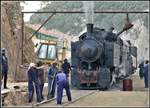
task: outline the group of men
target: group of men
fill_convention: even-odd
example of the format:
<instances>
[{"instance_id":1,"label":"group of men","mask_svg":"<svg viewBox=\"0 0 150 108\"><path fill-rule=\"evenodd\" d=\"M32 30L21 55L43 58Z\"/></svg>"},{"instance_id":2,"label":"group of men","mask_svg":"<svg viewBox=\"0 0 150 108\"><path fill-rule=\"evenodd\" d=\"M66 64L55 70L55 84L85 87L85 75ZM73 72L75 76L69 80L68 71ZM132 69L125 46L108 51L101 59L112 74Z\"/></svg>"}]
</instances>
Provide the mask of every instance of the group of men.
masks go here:
<instances>
[{"instance_id":1,"label":"group of men","mask_svg":"<svg viewBox=\"0 0 150 108\"><path fill-rule=\"evenodd\" d=\"M63 64L62 65L62 69L60 70L58 70L56 62L49 66L48 73L48 91L47 98L48 100L55 97L55 92L57 88L57 97L56 95L57 104L61 104L62 103L63 89L67 90L66 91L67 97L68 97L68 101L71 101L71 93L70 91L68 78L69 76L69 70L71 70L71 67L67 60L68 59L65 59ZM44 66L41 65L43 64L39 61L37 64L31 63L28 70L28 85L29 99L28 103L32 102L34 90L35 87L36 91L37 102L40 102L44 100L44 97L42 93L43 92L44 82Z\"/></svg>"},{"instance_id":2,"label":"group of men","mask_svg":"<svg viewBox=\"0 0 150 108\"><path fill-rule=\"evenodd\" d=\"M149 87L148 80L148 72L150 71L149 68L149 61L147 59L145 62L143 59L139 65L140 70L139 71L139 75L140 79L143 79L144 76L144 80L145 88L148 88Z\"/></svg>"},{"instance_id":3,"label":"group of men","mask_svg":"<svg viewBox=\"0 0 150 108\"><path fill-rule=\"evenodd\" d=\"M67 97L68 95L68 100L71 101L71 93L69 87L69 83L68 79L69 75L69 71L71 71L71 67L66 58L64 61L64 62L61 67L63 68L60 70L58 70L56 62L49 66L48 73L48 92L47 99L49 99L54 98L55 94L55 90L57 89L57 94L56 98L57 100L57 104L61 104L63 93L63 89L67 90L66 91ZM31 62L28 68L27 74L28 78L28 102L31 103L33 99L34 93L35 90L36 92L37 103L38 102L40 102L44 100L43 92L44 84L44 69L45 67L40 60L36 64ZM4 85L3 83L4 89L7 89L7 83L8 65L8 60L6 55L6 51L4 47L1 51L2 51L1 61L2 71L2 77L1 84L2 86L2 81L4 78Z\"/></svg>"}]
</instances>

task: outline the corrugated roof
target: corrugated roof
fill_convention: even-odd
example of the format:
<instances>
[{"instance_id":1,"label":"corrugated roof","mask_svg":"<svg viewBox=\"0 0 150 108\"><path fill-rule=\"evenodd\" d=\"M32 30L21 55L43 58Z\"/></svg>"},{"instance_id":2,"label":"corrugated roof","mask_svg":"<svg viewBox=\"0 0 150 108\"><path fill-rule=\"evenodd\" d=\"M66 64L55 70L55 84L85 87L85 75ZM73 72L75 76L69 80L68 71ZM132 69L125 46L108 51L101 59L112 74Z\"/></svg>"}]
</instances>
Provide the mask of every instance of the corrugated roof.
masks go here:
<instances>
[{"instance_id":1,"label":"corrugated roof","mask_svg":"<svg viewBox=\"0 0 150 108\"><path fill-rule=\"evenodd\" d=\"M42 27L39 31L39 33L41 33L45 35L50 36L56 37L60 39L64 39L66 37L71 37L69 36L68 35L61 32L57 30L52 29L54 30L48 30L44 27ZM32 24L26 23L26 26L31 28L36 31L41 25L39 24Z\"/></svg>"},{"instance_id":2,"label":"corrugated roof","mask_svg":"<svg viewBox=\"0 0 150 108\"><path fill-rule=\"evenodd\" d=\"M38 39L47 40L57 40L59 38L49 35L38 32L35 34ZM33 34L36 30L31 29L33 30L32 32Z\"/></svg>"}]
</instances>

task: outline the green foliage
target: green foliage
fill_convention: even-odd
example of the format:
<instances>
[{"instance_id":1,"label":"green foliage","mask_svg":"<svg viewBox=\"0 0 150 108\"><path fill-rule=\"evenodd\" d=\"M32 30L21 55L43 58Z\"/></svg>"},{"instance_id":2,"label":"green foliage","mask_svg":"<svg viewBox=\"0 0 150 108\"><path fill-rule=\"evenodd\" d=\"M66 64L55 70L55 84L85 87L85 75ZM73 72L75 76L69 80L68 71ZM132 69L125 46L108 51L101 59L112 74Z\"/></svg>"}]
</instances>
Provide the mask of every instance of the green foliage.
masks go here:
<instances>
[{"instance_id":1,"label":"green foliage","mask_svg":"<svg viewBox=\"0 0 150 108\"><path fill-rule=\"evenodd\" d=\"M60 32L68 33L72 34L77 35L85 28L86 24L85 20L84 22L85 16L84 14L57 14L51 18L44 26L48 29L56 29L62 31ZM148 2L144 1L129 1L131 2L125 1L108 1L110 2L95 1L95 10L127 10L132 11L143 10L148 9ZM124 22L124 18L127 16L123 14L95 14L94 17L94 25L103 28L110 28L108 27L113 26L118 30L120 30L122 27ZM69 10L83 10L83 5L81 1L67 1L63 2L59 1L59 2L54 1L50 3L52 4L48 4L43 8L38 11L42 11ZM47 19L50 14L33 14L29 22L33 24L40 23L42 23L41 24ZM148 26L148 18L147 14L129 14L131 21L134 21L139 18L142 18L144 21L145 26Z\"/></svg>"},{"instance_id":2,"label":"green foliage","mask_svg":"<svg viewBox=\"0 0 150 108\"><path fill-rule=\"evenodd\" d=\"M20 10L21 12L20 2L15 2L12 4L6 3L8 2L3 2L2 5L3 6L6 8L6 11L9 15L9 19L12 26L14 29L16 26L16 22L20 16L20 12L21 14Z\"/></svg>"}]
</instances>

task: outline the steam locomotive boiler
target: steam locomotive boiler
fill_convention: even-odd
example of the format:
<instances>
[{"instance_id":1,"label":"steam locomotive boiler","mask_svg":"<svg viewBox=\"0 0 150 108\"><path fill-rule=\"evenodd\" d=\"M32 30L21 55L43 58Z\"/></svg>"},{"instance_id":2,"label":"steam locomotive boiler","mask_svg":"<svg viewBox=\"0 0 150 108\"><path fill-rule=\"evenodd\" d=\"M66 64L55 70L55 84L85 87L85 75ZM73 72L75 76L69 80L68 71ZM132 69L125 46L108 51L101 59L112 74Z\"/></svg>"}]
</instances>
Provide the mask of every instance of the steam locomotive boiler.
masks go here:
<instances>
[{"instance_id":1,"label":"steam locomotive boiler","mask_svg":"<svg viewBox=\"0 0 150 108\"><path fill-rule=\"evenodd\" d=\"M87 32L83 33L79 38L79 41L73 42L71 44L71 61L73 69L72 68L71 79L71 83L73 87L77 87L79 89L105 89L109 88L112 84L118 80L123 79L133 74L137 66L137 49L135 46L131 45L130 41L125 41L120 38L119 35L133 26L132 24L129 24L124 27L120 32L116 34L112 32L114 28L112 27L108 30L102 29L95 27L93 27L93 24L87 24Z\"/></svg>"}]
</instances>

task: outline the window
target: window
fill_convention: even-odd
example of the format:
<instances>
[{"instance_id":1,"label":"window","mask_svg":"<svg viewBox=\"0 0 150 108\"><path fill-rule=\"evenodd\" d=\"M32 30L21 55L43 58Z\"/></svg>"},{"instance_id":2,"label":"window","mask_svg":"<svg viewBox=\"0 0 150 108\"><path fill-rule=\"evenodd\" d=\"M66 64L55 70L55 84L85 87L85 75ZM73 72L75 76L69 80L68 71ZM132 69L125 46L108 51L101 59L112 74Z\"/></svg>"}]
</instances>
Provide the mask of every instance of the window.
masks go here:
<instances>
[{"instance_id":1,"label":"window","mask_svg":"<svg viewBox=\"0 0 150 108\"><path fill-rule=\"evenodd\" d=\"M41 59L52 59L52 60L56 59L56 46L55 45L43 44L42 44L39 50L38 57Z\"/></svg>"},{"instance_id":2,"label":"window","mask_svg":"<svg viewBox=\"0 0 150 108\"><path fill-rule=\"evenodd\" d=\"M42 45L39 51L39 55L38 53L39 58L45 59L46 58L47 50L47 45Z\"/></svg>"},{"instance_id":3,"label":"window","mask_svg":"<svg viewBox=\"0 0 150 108\"><path fill-rule=\"evenodd\" d=\"M47 58L50 59L55 59L56 57L56 46L54 45L48 45L48 51Z\"/></svg>"}]
</instances>

